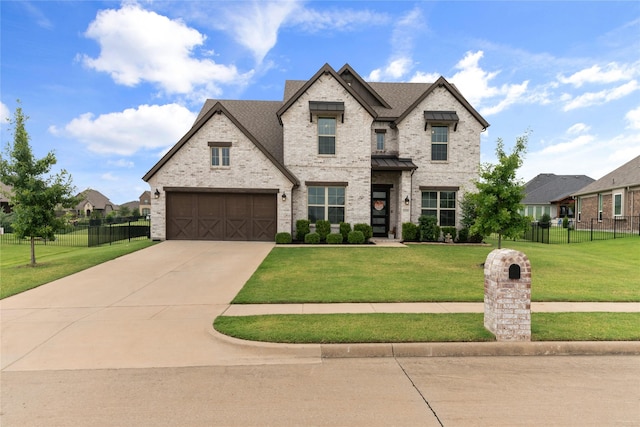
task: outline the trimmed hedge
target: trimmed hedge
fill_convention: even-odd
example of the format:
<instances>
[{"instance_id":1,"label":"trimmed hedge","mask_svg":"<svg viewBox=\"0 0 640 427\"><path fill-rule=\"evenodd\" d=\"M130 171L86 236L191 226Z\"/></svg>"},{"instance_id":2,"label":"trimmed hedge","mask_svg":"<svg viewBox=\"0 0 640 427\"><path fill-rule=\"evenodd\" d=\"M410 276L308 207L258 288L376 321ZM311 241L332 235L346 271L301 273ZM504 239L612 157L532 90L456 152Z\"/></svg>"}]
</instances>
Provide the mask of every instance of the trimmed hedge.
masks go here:
<instances>
[{"instance_id":1,"label":"trimmed hedge","mask_svg":"<svg viewBox=\"0 0 640 427\"><path fill-rule=\"evenodd\" d=\"M327 220L317 220L315 224L315 232L318 233L322 242L326 241L327 236L331 233L331 225L329 221Z\"/></svg>"},{"instance_id":2,"label":"trimmed hedge","mask_svg":"<svg viewBox=\"0 0 640 427\"><path fill-rule=\"evenodd\" d=\"M364 244L365 242L365 237L361 230L357 230L355 231L351 231L348 235L348 243L353 244Z\"/></svg>"},{"instance_id":3,"label":"trimmed hedge","mask_svg":"<svg viewBox=\"0 0 640 427\"><path fill-rule=\"evenodd\" d=\"M373 235L373 230L371 225L364 223L358 223L353 226L353 230L362 232L363 235L365 239L365 241L368 241Z\"/></svg>"},{"instance_id":4,"label":"trimmed hedge","mask_svg":"<svg viewBox=\"0 0 640 427\"><path fill-rule=\"evenodd\" d=\"M326 242L329 244L342 244L343 240L343 238L342 234L338 233L329 233L326 238Z\"/></svg>"},{"instance_id":5,"label":"trimmed hedge","mask_svg":"<svg viewBox=\"0 0 640 427\"><path fill-rule=\"evenodd\" d=\"M292 237L290 233L286 232L281 232L276 234L275 239L276 244L288 244L292 243Z\"/></svg>"},{"instance_id":6,"label":"trimmed hedge","mask_svg":"<svg viewBox=\"0 0 640 427\"><path fill-rule=\"evenodd\" d=\"M443 237L447 235L448 234L450 234L453 241L457 240L456 239L457 233L457 229L454 227L441 227L442 231Z\"/></svg>"},{"instance_id":7,"label":"trimmed hedge","mask_svg":"<svg viewBox=\"0 0 640 427\"><path fill-rule=\"evenodd\" d=\"M304 242L307 244L319 244L320 242L320 236L318 233L314 232L313 233L309 233L305 235Z\"/></svg>"},{"instance_id":8,"label":"trimmed hedge","mask_svg":"<svg viewBox=\"0 0 640 427\"><path fill-rule=\"evenodd\" d=\"M348 233L352 231L351 226L349 223L341 222L339 224L339 231L340 233L343 237L343 241L347 241L348 239Z\"/></svg>"},{"instance_id":9,"label":"trimmed hedge","mask_svg":"<svg viewBox=\"0 0 640 427\"><path fill-rule=\"evenodd\" d=\"M418 226L410 222L407 222L402 224L402 237L403 241L417 241L418 239Z\"/></svg>"},{"instance_id":10,"label":"trimmed hedge","mask_svg":"<svg viewBox=\"0 0 640 427\"><path fill-rule=\"evenodd\" d=\"M437 224L437 219L435 216L427 215L421 215L419 218L419 229L420 241L424 241L435 242L439 240L440 234L440 228Z\"/></svg>"},{"instance_id":11,"label":"trimmed hedge","mask_svg":"<svg viewBox=\"0 0 640 427\"><path fill-rule=\"evenodd\" d=\"M306 219L300 219L296 221L296 240L301 241L305 241L305 236L310 233L310 221Z\"/></svg>"}]
</instances>

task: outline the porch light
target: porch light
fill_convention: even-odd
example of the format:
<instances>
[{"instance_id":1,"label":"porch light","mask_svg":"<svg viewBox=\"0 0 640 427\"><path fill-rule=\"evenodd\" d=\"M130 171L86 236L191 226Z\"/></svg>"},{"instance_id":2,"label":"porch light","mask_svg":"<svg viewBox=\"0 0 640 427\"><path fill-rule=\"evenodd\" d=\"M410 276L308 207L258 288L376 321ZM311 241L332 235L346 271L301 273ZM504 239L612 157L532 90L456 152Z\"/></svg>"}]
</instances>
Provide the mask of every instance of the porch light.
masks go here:
<instances>
[{"instance_id":1,"label":"porch light","mask_svg":"<svg viewBox=\"0 0 640 427\"><path fill-rule=\"evenodd\" d=\"M286 201L287 197L286 192L283 192L281 197L283 202Z\"/></svg>"},{"instance_id":2,"label":"porch light","mask_svg":"<svg viewBox=\"0 0 640 427\"><path fill-rule=\"evenodd\" d=\"M156 188L155 192L154 193L154 198L157 199L160 197L160 193L158 189Z\"/></svg>"},{"instance_id":3,"label":"porch light","mask_svg":"<svg viewBox=\"0 0 640 427\"><path fill-rule=\"evenodd\" d=\"M405 205L409 205L410 204L410 200L408 195L407 195L404 200Z\"/></svg>"}]
</instances>

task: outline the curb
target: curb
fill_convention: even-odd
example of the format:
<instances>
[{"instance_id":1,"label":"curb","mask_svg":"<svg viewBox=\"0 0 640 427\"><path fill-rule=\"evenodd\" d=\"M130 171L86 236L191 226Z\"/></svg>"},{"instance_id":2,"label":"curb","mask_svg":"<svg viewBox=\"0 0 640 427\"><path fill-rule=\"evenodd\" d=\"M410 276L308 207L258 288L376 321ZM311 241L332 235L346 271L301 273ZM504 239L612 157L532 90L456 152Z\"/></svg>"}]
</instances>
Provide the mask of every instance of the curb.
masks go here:
<instances>
[{"instance_id":1,"label":"curb","mask_svg":"<svg viewBox=\"0 0 640 427\"><path fill-rule=\"evenodd\" d=\"M291 357L308 358L313 357L330 359L335 358L369 358L392 357L469 357L524 356L565 356L640 355L640 341L560 341L516 342L451 342L421 343L365 343L343 344L299 344L277 343L245 340L228 336L216 331L212 326L207 329L211 337L237 346L253 349L258 353L263 350L267 349L292 351Z\"/></svg>"}]
</instances>

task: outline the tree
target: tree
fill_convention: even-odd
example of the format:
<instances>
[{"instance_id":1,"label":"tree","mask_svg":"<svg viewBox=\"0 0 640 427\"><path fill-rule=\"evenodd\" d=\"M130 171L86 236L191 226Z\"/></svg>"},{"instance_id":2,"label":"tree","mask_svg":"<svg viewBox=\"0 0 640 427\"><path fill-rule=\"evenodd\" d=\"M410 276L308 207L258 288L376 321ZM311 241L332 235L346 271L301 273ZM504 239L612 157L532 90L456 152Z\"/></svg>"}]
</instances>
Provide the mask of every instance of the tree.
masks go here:
<instances>
[{"instance_id":1,"label":"tree","mask_svg":"<svg viewBox=\"0 0 640 427\"><path fill-rule=\"evenodd\" d=\"M71 176L64 170L53 176L49 175L51 168L57 162L54 153L50 152L41 159L34 158L29 142L30 138L25 128L25 123L28 118L23 115L22 108L18 106L10 123L13 127L13 144L8 143L5 156L0 155L0 181L13 187L9 199L13 207L14 220L13 224L14 232L20 238L29 237L31 245L31 266L36 266L35 247L35 238L54 239L54 233L62 224L62 219L56 217L55 211L58 206L67 207L72 207L78 200L71 195L74 190L71 181Z\"/></svg>"},{"instance_id":2,"label":"tree","mask_svg":"<svg viewBox=\"0 0 640 427\"><path fill-rule=\"evenodd\" d=\"M118 216L123 217L123 218L126 217L132 216L132 214L131 209L127 206L123 206L125 205L121 206L120 207L118 211Z\"/></svg>"},{"instance_id":3,"label":"tree","mask_svg":"<svg viewBox=\"0 0 640 427\"><path fill-rule=\"evenodd\" d=\"M527 223L525 218L519 212L522 207L520 203L524 196L524 183L516 179L516 171L522 164L522 157L526 151L529 132L522 136L517 138L512 154L506 155L502 139L498 139L496 150L498 165L486 164L481 166L480 179L475 184L479 191L475 197L477 217L470 231L474 234L488 235L492 233L498 233L498 248L501 248L502 236L514 238L524 231Z\"/></svg>"}]
</instances>

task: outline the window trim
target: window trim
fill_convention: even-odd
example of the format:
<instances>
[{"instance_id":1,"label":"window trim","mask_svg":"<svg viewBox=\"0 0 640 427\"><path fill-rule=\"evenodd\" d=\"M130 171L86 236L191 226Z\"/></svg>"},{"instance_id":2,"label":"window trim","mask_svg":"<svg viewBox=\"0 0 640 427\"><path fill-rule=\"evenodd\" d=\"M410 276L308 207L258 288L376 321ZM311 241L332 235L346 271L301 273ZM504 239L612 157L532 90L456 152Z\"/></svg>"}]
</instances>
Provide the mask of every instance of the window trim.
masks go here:
<instances>
[{"instance_id":1,"label":"window trim","mask_svg":"<svg viewBox=\"0 0 640 427\"><path fill-rule=\"evenodd\" d=\"M459 203L458 198L459 187L420 187L421 194L420 195L420 215L426 215L423 211L427 210L431 211L435 210L438 226L443 227L455 227L456 225L458 213L458 207ZM434 208L429 207L425 208L423 205L423 195L427 192L436 193L436 207ZM442 193L446 193L453 193L454 208L442 208ZM448 212L453 212L453 225L441 225L441 214L443 211Z\"/></svg>"},{"instance_id":2,"label":"window trim","mask_svg":"<svg viewBox=\"0 0 640 427\"><path fill-rule=\"evenodd\" d=\"M317 133L317 154L321 156L335 156L337 152L337 118L333 116L319 115L317 118L317 127L316 125ZM320 137L333 137L333 153L321 153L320 146L321 148L320 141ZM334 134L321 134L320 123L321 119L328 119L334 121Z\"/></svg>"},{"instance_id":3,"label":"window trim","mask_svg":"<svg viewBox=\"0 0 640 427\"><path fill-rule=\"evenodd\" d=\"M323 207L323 220L329 220L329 212L330 208L342 208L342 220L335 223L331 222L332 225L336 225L340 222L344 222L346 219L346 185L338 185L342 183L325 183L327 185L316 185L322 183L318 183L315 185L307 185L307 217L310 221L309 208L312 207ZM309 202L309 193L311 188L322 188L324 191L324 204L313 204ZM344 203L342 205L338 204L329 204L329 190L330 188L341 189L343 193L342 195Z\"/></svg>"},{"instance_id":4,"label":"window trim","mask_svg":"<svg viewBox=\"0 0 640 427\"><path fill-rule=\"evenodd\" d=\"M623 216L624 210L624 199L623 194L624 193L620 192L618 193L614 193L612 202L613 214L614 217L619 217ZM620 209L619 213L616 213L616 197L618 197L619 195L620 202L619 207Z\"/></svg>"},{"instance_id":5,"label":"window trim","mask_svg":"<svg viewBox=\"0 0 640 427\"><path fill-rule=\"evenodd\" d=\"M230 147L223 147L212 146L210 149L210 168L226 168L230 167ZM217 164L214 164L214 160L217 160Z\"/></svg>"},{"instance_id":6,"label":"window trim","mask_svg":"<svg viewBox=\"0 0 640 427\"><path fill-rule=\"evenodd\" d=\"M430 149L431 153L430 160L432 162L445 163L449 162L449 130L450 126L443 124L435 124L431 126L430 143ZM434 138L435 128L446 128L446 142L434 142ZM443 144L445 147L445 159L434 159L434 145L442 146Z\"/></svg>"}]
</instances>

